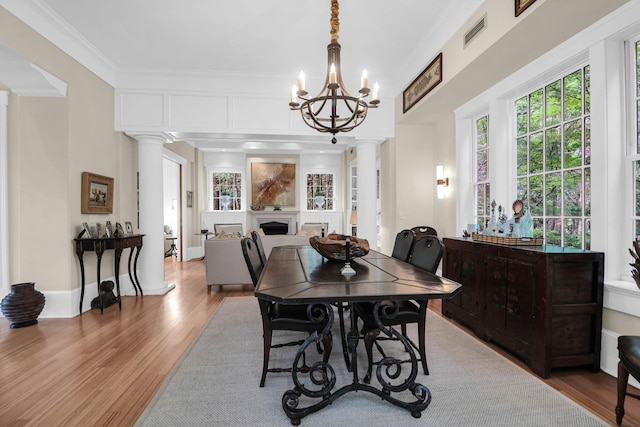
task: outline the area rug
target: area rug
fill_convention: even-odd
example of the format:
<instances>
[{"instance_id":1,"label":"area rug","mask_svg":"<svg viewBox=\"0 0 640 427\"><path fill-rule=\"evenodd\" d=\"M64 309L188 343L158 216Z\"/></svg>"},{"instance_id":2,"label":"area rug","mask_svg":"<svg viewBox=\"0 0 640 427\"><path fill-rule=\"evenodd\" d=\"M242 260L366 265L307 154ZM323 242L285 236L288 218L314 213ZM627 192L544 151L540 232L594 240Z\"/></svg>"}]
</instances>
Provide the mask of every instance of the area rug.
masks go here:
<instances>
[{"instance_id":1,"label":"area rug","mask_svg":"<svg viewBox=\"0 0 640 427\"><path fill-rule=\"evenodd\" d=\"M433 399L420 418L413 418L410 413L366 392L349 393L339 398L331 405L300 420L303 426L351 425L372 427L401 425L406 426L565 426L607 426L602 421L538 379L433 312L427 314L427 353L430 375L419 374L417 381L430 389ZM258 304L254 297L235 297L225 299L137 423L138 426L284 426L291 425L282 408L281 399L284 392L294 386L290 373L269 373L264 388L259 387L262 362L262 330ZM338 333L336 329L331 363L344 385L352 379L344 367ZM272 350L271 366L289 365L296 351L292 346ZM363 354L360 364L363 370L366 360ZM385 342L385 349L397 343Z\"/></svg>"}]
</instances>

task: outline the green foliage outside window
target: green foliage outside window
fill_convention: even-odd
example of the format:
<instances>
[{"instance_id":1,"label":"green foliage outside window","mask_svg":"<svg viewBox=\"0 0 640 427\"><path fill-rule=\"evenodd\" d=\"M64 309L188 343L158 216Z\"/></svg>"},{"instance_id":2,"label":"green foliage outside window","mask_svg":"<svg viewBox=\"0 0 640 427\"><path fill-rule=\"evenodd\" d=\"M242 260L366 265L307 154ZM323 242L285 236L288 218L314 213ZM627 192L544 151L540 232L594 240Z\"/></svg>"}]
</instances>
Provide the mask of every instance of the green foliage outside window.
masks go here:
<instances>
[{"instance_id":1,"label":"green foliage outside window","mask_svg":"<svg viewBox=\"0 0 640 427\"><path fill-rule=\"evenodd\" d=\"M517 197L523 200L534 218L534 236L544 237L547 244L586 249L590 248L591 180L590 167L590 117L589 66L586 66L516 100L516 153Z\"/></svg>"}]
</instances>

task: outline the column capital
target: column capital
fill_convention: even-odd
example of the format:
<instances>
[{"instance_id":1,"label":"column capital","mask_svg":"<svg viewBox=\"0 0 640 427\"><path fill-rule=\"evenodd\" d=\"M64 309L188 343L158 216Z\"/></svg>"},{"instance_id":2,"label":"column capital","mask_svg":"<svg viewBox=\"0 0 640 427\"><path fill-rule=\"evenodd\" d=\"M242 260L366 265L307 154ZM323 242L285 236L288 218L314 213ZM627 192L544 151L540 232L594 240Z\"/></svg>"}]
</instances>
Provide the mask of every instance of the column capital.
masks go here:
<instances>
[{"instance_id":1,"label":"column capital","mask_svg":"<svg viewBox=\"0 0 640 427\"><path fill-rule=\"evenodd\" d=\"M174 142L174 140L171 136L163 132L125 132L126 135L134 139L139 142L143 142L150 143L156 142L161 144Z\"/></svg>"},{"instance_id":2,"label":"column capital","mask_svg":"<svg viewBox=\"0 0 640 427\"><path fill-rule=\"evenodd\" d=\"M372 145L376 146L381 144L385 141L382 139L356 139L355 142L356 147L359 146Z\"/></svg>"}]
</instances>

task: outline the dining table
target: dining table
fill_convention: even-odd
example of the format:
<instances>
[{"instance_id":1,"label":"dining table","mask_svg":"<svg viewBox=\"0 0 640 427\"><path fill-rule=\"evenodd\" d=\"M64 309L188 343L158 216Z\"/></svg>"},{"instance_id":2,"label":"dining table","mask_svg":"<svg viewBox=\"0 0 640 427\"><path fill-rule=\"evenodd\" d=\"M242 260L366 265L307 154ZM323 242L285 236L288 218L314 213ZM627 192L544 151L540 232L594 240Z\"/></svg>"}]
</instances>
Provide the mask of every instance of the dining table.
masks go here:
<instances>
[{"instance_id":1,"label":"dining table","mask_svg":"<svg viewBox=\"0 0 640 427\"><path fill-rule=\"evenodd\" d=\"M339 398L349 393L362 391L375 394L385 401L409 411L413 417L419 418L431 402L431 392L426 386L417 382L418 366L416 354L409 340L399 331L383 324L384 317L394 317L397 301L406 300L450 299L463 289L458 283L421 269L411 264L375 251L369 251L366 255L345 261L331 260L325 258L311 246L280 246L273 249L260 277L254 293L257 298L281 304L304 304L308 306L307 313L311 317L327 316L327 325L322 331L311 334L299 348L293 360L291 372L294 388L285 391L282 398L282 406L292 425L299 425L302 418L330 405ZM378 363L375 377L378 383L367 384L359 379L357 349L360 338L354 305L360 302L373 302L376 321L382 333L399 341L408 355L410 361L387 357ZM317 362L309 369L301 369L307 349L310 345L317 346L325 335L331 332L336 313L340 323L343 355L350 377L346 385L336 389L336 371L330 362ZM343 310L349 310L349 325L345 328ZM303 395L313 403L302 407L300 399ZM400 375L406 365L410 371Z\"/></svg>"}]
</instances>

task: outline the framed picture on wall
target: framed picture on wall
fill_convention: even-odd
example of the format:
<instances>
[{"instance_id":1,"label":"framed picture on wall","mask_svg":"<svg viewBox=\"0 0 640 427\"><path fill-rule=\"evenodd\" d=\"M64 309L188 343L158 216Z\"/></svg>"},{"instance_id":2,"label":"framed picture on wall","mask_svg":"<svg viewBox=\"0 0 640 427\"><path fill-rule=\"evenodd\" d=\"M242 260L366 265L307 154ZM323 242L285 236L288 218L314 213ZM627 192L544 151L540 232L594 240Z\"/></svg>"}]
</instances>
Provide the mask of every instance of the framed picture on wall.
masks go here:
<instances>
[{"instance_id":1,"label":"framed picture on wall","mask_svg":"<svg viewBox=\"0 0 640 427\"><path fill-rule=\"evenodd\" d=\"M81 208L81 213L111 214L113 210L113 201L114 179L112 178L87 172L82 172L82 179Z\"/></svg>"},{"instance_id":2,"label":"framed picture on wall","mask_svg":"<svg viewBox=\"0 0 640 427\"><path fill-rule=\"evenodd\" d=\"M193 207L193 192L191 191L186 191L186 206L189 208Z\"/></svg>"},{"instance_id":3,"label":"framed picture on wall","mask_svg":"<svg viewBox=\"0 0 640 427\"><path fill-rule=\"evenodd\" d=\"M405 113L432 90L439 84L442 82L442 76L443 58L442 53L439 53L432 61L403 92L403 113Z\"/></svg>"},{"instance_id":4,"label":"framed picture on wall","mask_svg":"<svg viewBox=\"0 0 640 427\"><path fill-rule=\"evenodd\" d=\"M295 168L295 164L281 163L251 163L251 174L252 206L295 206L295 190L296 192L295 179L296 173Z\"/></svg>"},{"instance_id":5,"label":"framed picture on wall","mask_svg":"<svg viewBox=\"0 0 640 427\"><path fill-rule=\"evenodd\" d=\"M517 17L536 1L537 0L514 0L515 2L515 16Z\"/></svg>"}]
</instances>

